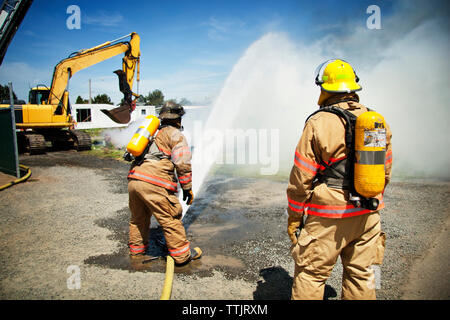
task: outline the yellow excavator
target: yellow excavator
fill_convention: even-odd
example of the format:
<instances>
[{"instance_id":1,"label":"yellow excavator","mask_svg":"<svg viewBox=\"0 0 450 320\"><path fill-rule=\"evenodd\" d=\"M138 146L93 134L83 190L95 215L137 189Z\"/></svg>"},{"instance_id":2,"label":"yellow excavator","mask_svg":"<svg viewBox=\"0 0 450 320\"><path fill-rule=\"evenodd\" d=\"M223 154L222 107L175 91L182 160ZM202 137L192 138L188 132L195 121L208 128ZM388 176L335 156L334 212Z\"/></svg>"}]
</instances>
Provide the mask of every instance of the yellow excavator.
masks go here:
<instances>
[{"instance_id":1,"label":"yellow excavator","mask_svg":"<svg viewBox=\"0 0 450 320\"><path fill-rule=\"evenodd\" d=\"M72 147L79 151L91 149L91 139L87 133L74 129L75 122L72 116L67 88L70 79L76 72L120 54L125 53L122 62L122 68L113 72L119 76L119 89L124 95L121 105L115 109L102 111L114 121L118 123L126 123L130 122L130 116L135 107L135 100L139 96L131 91L136 71L136 80L139 81L140 46L140 38L138 34L133 32L123 37L99 45L95 47L75 52L55 66L51 86L39 85L30 90L28 104L14 105L19 151L34 154L45 153L47 144L60 148ZM129 41L120 41L129 37ZM3 104L0 108L10 106Z\"/></svg>"}]
</instances>

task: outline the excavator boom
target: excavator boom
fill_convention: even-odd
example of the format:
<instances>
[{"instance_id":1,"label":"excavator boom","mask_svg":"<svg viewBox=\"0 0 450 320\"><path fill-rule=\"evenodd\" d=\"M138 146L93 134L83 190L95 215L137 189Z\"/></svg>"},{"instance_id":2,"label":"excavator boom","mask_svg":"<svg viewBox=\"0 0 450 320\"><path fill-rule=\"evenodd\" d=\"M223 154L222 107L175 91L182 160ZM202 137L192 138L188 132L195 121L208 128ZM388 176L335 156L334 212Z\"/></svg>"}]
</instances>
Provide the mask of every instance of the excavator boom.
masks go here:
<instances>
[{"instance_id":1,"label":"excavator boom","mask_svg":"<svg viewBox=\"0 0 450 320\"><path fill-rule=\"evenodd\" d=\"M61 102L69 81L74 74L81 70L125 52L122 62L122 70L114 72L119 75L120 88L125 97L125 102L120 108L125 109L124 104L128 110L128 117L123 111L123 116L112 120L121 123L125 123L129 122L130 114L133 110L131 97L136 95L132 91L134 77L137 69L137 81L139 81L140 43L140 37L135 33L130 34L115 40L107 42L92 48L76 52L56 65L54 71L49 95L48 104L53 105L57 105ZM116 42L128 36L132 37L129 42Z\"/></svg>"}]
</instances>

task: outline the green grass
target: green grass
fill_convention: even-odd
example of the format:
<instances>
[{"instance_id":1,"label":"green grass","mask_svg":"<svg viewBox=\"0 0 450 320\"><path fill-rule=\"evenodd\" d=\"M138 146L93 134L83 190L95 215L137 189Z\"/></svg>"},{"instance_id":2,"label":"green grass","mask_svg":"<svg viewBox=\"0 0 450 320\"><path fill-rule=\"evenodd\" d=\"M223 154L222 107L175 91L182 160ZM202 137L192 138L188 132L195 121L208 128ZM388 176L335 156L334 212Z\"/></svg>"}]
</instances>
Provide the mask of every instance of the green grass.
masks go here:
<instances>
[{"instance_id":1,"label":"green grass","mask_svg":"<svg viewBox=\"0 0 450 320\"><path fill-rule=\"evenodd\" d=\"M104 129L100 128L95 128L97 129L83 129L79 130L82 131L88 134L92 137L94 137L98 136L102 133Z\"/></svg>"},{"instance_id":2,"label":"green grass","mask_svg":"<svg viewBox=\"0 0 450 320\"><path fill-rule=\"evenodd\" d=\"M97 145L93 144L92 149L86 152L86 153L97 157L114 159L124 161L122 157L124 153L124 150L115 148L111 143L106 143L106 146L101 145ZM96 129L82 129L82 131L90 135L92 142L96 141L100 137L105 129L98 128Z\"/></svg>"},{"instance_id":3,"label":"green grass","mask_svg":"<svg viewBox=\"0 0 450 320\"><path fill-rule=\"evenodd\" d=\"M98 157L107 158L124 161L122 158L124 151L125 150L113 148L108 146L97 146L93 145L91 150L85 152L88 154Z\"/></svg>"}]
</instances>

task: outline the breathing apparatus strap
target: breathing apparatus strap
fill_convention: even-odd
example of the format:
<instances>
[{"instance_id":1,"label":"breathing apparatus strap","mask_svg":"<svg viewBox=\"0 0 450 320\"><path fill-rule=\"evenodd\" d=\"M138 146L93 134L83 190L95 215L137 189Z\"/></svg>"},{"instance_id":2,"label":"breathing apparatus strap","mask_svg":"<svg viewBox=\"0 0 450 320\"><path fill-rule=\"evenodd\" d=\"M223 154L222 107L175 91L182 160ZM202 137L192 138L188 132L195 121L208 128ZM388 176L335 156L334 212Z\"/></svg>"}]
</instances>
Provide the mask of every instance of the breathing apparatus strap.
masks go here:
<instances>
[{"instance_id":1,"label":"breathing apparatus strap","mask_svg":"<svg viewBox=\"0 0 450 320\"><path fill-rule=\"evenodd\" d=\"M341 160L332 164L327 164L322 159L321 165L326 168L318 173L316 178L318 182L326 183L330 187L354 191L353 182L354 148L354 137L353 133L356 120L356 116L350 112L341 108L333 106L325 106L327 107L322 107L309 116L306 121L308 121L310 117L320 112L327 112L332 113L344 119L345 123L345 142L348 153L346 159Z\"/></svg>"},{"instance_id":2,"label":"breathing apparatus strap","mask_svg":"<svg viewBox=\"0 0 450 320\"><path fill-rule=\"evenodd\" d=\"M316 175L317 182L321 183L325 183L328 187L346 190L349 190L351 187L351 181L348 174L346 173L347 163L347 159L344 159L330 165L324 162L321 164L326 168Z\"/></svg>"},{"instance_id":3,"label":"breathing apparatus strap","mask_svg":"<svg viewBox=\"0 0 450 320\"><path fill-rule=\"evenodd\" d=\"M152 160L156 160L158 161L164 159L171 159L171 156L164 153L160 150L156 142L156 139L152 138L152 139L149 143L147 149L146 147L145 154L142 156L146 159ZM159 131L166 127L172 126L169 124L160 125L158 129Z\"/></svg>"},{"instance_id":4,"label":"breathing apparatus strap","mask_svg":"<svg viewBox=\"0 0 450 320\"><path fill-rule=\"evenodd\" d=\"M348 111L338 107L332 106L322 107L316 111L307 118L306 122L314 115L320 112L327 112L332 113L344 119L345 121L345 139L346 147L350 150L354 149L353 146L354 141L353 140L353 133L356 120L357 117L352 113Z\"/></svg>"}]
</instances>

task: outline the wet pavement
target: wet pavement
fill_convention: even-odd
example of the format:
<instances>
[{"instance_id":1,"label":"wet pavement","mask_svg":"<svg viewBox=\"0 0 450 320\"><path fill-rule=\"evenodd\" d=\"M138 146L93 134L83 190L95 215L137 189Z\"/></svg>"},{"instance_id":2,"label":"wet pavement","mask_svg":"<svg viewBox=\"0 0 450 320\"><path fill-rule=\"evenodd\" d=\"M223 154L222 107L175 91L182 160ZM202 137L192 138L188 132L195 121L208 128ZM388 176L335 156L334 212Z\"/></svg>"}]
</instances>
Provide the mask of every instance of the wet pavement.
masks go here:
<instances>
[{"instance_id":1,"label":"wet pavement","mask_svg":"<svg viewBox=\"0 0 450 320\"><path fill-rule=\"evenodd\" d=\"M203 251L202 258L182 267L175 267L175 272L208 277L212 275L214 270L222 271L229 278L242 278L249 281L256 281L260 276L260 272L268 273L267 266L270 261L276 261L281 256L286 256L289 245L284 234L284 200L283 189L284 185L280 183L280 192L276 195L268 191L254 179L237 178L215 175L207 180L183 220L188 238L191 242L192 247L199 246ZM149 272L165 272L165 259L158 259L145 264L139 263L130 263L126 244L128 240L128 226L129 212L126 208L115 213L113 218L93 221L100 227L109 229L112 233L111 239L120 242L120 250L112 254L106 254L90 257L83 262L114 269ZM160 227L152 217L149 245L146 254L157 257L165 255L163 234ZM254 192L266 192L272 207L267 208L267 203L256 205L260 200L261 194L254 196ZM258 184L260 190L255 190L254 184Z\"/></svg>"}]
</instances>

